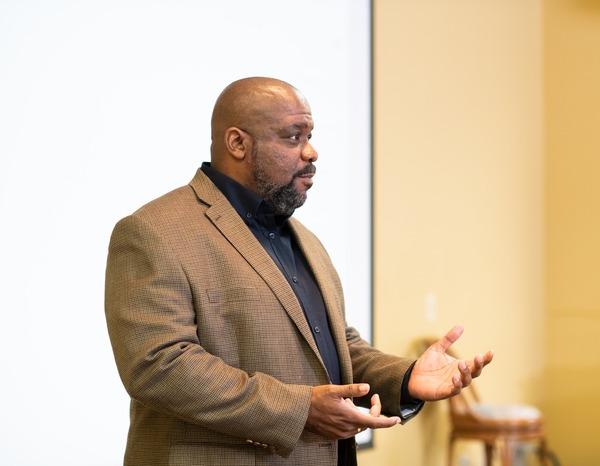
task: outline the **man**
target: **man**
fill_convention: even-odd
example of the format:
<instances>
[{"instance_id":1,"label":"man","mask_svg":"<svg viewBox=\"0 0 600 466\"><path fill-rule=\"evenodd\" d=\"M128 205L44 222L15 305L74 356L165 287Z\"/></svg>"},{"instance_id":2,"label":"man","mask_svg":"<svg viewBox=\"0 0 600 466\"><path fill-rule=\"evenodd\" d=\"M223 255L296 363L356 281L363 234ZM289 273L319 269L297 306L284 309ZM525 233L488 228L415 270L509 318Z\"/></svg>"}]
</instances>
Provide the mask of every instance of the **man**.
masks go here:
<instances>
[{"instance_id":1,"label":"man","mask_svg":"<svg viewBox=\"0 0 600 466\"><path fill-rule=\"evenodd\" d=\"M310 107L300 92L285 82L268 78L249 78L232 83L219 95L212 116L211 164L204 164L189 184L154 200L117 224L111 238L106 277L106 311L108 327L119 372L131 399L131 422L125 458L125 465L356 465L354 435L366 428L388 428L411 418L426 400L439 400L457 393L493 359L491 352L467 362L454 360L444 352L463 332L457 326L416 361L384 354L370 347L353 328L346 326L341 284L329 257L318 239L290 215L306 201L318 156L310 141L313 124ZM354 404L370 407L369 413L360 412Z\"/></svg>"}]
</instances>

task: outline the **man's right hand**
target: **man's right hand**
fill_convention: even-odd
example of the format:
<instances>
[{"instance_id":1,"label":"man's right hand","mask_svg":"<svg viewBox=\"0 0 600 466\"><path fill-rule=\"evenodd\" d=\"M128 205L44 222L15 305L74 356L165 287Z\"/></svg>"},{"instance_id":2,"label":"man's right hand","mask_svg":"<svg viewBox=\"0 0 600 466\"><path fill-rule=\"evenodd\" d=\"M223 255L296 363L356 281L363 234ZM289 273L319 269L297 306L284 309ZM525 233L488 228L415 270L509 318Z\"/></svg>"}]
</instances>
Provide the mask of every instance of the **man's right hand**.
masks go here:
<instances>
[{"instance_id":1,"label":"man's right hand","mask_svg":"<svg viewBox=\"0 0 600 466\"><path fill-rule=\"evenodd\" d=\"M364 383L359 384L339 385L323 385L312 387L311 402L308 416L305 427L310 431L330 439L339 439L352 437L366 428L378 429L392 427L400 422L400 417L387 417L380 414L381 408L378 395L372 397L372 406L369 413L365 413L356 408L353 403L349 402L349 398L365 396L369 391L369 385Z\"/></svg>"}]
</instances>

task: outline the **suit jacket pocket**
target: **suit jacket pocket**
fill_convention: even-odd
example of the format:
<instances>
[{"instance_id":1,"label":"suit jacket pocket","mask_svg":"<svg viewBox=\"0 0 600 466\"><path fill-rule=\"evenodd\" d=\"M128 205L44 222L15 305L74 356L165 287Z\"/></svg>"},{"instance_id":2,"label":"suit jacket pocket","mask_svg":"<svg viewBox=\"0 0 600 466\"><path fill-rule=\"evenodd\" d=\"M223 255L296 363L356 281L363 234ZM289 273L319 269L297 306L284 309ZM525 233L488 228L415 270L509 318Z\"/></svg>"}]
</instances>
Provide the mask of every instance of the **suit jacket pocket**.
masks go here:
<instances>
[{"instance_id":1,"label":"suit jacket pocket","mask_svg":"<svg viewBox=\"0 0 600 466\"><path fill-rule=\"evenodd\" d=\"M169 453L169 466L255 466L255 453L253 449L244 445L225 445L206 443L180 443L171 445Z\"/></svg>"}]
</instances>

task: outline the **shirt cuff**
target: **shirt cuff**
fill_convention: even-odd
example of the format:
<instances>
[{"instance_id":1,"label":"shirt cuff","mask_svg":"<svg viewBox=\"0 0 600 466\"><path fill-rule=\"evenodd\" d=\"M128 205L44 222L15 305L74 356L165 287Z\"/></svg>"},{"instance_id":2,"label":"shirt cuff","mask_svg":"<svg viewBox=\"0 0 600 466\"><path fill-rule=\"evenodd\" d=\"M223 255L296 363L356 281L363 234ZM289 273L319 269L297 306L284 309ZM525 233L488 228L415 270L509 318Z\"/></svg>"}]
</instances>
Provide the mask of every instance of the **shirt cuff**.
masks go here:
<instances>
[{"instance_id":1,"label":"shirt cuff","mask_svg":"<svg viewBox=\"0 0 600 466\"><path fill-rule=\"evenodd\" d=\"M413 363L405 373L402 381L401 390L400 407L399 411L402 425L417 415L424 405L424 401L412 397L409 392L408 387L408 383L415 363Z\"/></svg>"}]
</instances>

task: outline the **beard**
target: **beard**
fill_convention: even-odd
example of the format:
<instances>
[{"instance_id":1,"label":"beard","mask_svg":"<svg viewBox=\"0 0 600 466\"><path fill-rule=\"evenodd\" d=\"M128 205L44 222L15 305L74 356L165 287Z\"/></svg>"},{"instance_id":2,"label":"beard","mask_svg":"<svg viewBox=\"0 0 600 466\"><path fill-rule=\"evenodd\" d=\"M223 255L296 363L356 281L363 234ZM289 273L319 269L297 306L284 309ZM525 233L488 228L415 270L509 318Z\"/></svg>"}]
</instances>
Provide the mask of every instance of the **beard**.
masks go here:
<instances>
[{"instance_id":1,"label":"beard","mask_svg":"<svg viewBox=\"0 0 600 466\"><path fill-rule=\"evenodd\" d=\"M316 167L311 163L301 170L295 173L290 181L286 184L282 185L274 183L268 174L268 166L269 162L259 154L258 148L258 144L254 144L252 151L253 161L253 175L256 185L257 194L271 205L276 215L291 216L295 209L303 205L307 197L306 192L299 192L294 186L295 179L300 176L315 173Z\"/></svg>"}]
</instances>

